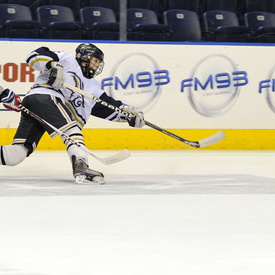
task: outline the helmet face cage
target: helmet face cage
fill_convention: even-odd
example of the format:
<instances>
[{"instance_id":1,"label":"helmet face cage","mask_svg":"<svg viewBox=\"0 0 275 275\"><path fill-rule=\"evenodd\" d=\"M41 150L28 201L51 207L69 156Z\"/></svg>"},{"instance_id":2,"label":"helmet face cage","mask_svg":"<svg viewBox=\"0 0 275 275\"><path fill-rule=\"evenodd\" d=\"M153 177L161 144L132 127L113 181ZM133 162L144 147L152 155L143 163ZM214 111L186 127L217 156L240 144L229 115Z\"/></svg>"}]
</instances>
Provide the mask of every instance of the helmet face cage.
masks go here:
<instances>
[{"instance_id":1,"label":"helmet face cage","mask_svg":"<svg viewBox=\"0 0 275 275\"><path fill-rule=\"evenodd\" d=\"M80 44L76 49L76 59L80 65L82 69L84 75L88 78L92 78L98 75L102 72L104 65L104 55L102 51L94 45L90 43L83 43L85 44ZM94 57L100 60L98 68L95 70L91 68L90 67L90 62L93 57Z\"/></svg>"}]
</instances>

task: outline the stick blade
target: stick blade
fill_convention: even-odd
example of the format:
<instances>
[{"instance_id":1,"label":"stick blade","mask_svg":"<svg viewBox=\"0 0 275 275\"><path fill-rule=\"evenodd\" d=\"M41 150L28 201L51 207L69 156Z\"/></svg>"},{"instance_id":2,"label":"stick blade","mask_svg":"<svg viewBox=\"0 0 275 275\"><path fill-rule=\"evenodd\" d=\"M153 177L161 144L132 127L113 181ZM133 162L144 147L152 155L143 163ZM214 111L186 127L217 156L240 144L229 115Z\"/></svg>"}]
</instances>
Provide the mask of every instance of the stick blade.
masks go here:
<instances>
[{"instance_id":1,"label":"stick blade","mask_svg":"<svg viewBox=\"0 0 275 275\"><path fill-rule=\"evenodd\" d=\"M106 158L104 158L104 164L108 165L116 163L121 161L129 157L130 155L130 154L129 150L125 149L122 151L121 151L116 154Z\"/></svg>"},{"instance_id":2,"label":"stick blade","mask_svg":"<svg viewBox=\"0 0 275 275\"><path fill-rule=\"evenodd\" d=\"M200 147L201 148L208 146L209 146L218 142L219 142L225 138L225 135L223 131L220 131L206 138L199 141L198 140Z\"/></svg>"}]
</instances>

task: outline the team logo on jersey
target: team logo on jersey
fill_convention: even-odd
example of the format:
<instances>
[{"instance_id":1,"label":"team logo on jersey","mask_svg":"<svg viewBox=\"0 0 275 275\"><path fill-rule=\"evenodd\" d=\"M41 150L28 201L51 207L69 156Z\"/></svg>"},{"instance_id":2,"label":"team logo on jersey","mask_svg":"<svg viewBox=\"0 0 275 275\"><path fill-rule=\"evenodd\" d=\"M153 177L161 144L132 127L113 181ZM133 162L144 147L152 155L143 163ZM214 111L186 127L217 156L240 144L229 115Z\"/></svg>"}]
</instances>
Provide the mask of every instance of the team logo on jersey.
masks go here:
<instances>
[{"instance_id":1,"label":"team logo on jersey","mask_svg":"<svg viewBox=\"0 0 275 275\"><path fill-rule=\"evenodd\" d=\"M237 70L237 67L231 59L224 55L217 54L208 56L199 61L194 67L189 78L185 79L181 82L181 92L188 91L188 98L195 111L204 116L209 117L216 117L228 111L234 104L239 96L240 86L246 85L248 81L246 72Z\"/></svg>"},{"instance_id":2,"label":"team logo on jersey","mask_svg":"<svg viewBox=\"0 0 275 275\"><path fill-rule=\"evenodd\" d=\"M118 98L125 103L136 106L144 111L149 108L155 103L161 92L162 85L167 85L170 81L168 71L160 69L156 61L148 55L143 53L132 53L120 59L115 65L111 72L111 76L102 80L102 88L110 95L115 98Z\"/></svg>"},{"instance_id":3,"label":"team logo on jersey","mask_svg":"<svg viewBox=\"0 0 275 275\"><path fill-rule=\"evenodd\" d=\"M85 108L84 103L84 96L78 94L74 92L72 92L70 96L70 102L72 103L75 108L82 107L80 108Z\"/></svg>"},{"instance_id":4,"label":"team logo on jersey","mask_svg":"<svg viewBox=\"0 0 275 275\"><path fill-rule=\"evenodd\" d=\"M77 93L73 91L72 91L69 99L71 103L74 107L75 108L82 107L80 108L85 108L84 101L84 96ZM78 76L76 76L74 72L69 72L72 73L72 76L75 82L75 86L78 87L82 86L81 83L81 81Z\"/></svg>"}]
</instances>

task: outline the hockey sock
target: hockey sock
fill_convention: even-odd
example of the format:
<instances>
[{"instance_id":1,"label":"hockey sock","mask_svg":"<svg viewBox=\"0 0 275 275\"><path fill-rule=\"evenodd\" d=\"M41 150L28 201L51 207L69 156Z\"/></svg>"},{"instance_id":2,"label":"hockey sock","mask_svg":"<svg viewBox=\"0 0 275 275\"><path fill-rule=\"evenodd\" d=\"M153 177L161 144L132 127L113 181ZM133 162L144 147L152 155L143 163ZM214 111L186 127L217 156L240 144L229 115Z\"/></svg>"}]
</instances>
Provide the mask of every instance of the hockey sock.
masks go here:
<instances>
[{"instance_id":1,"label":"hockey sock","mask_svg":"<svg viewBox=\"0 0 275 275\"><path fill-rule=\"evenodd\" d=\"M87 154L80 148L69 141L61 137L63 142L66 146L68 155L69 155L71 161L73 154L76 158L76 160L81 159L85 160L86 164L88 161ZM78 142L78 143L83 145L85 146L84 138L82 134L80 129L76 126L75 126L63 132L71 138Z\"/></svg>"}]
</instances>

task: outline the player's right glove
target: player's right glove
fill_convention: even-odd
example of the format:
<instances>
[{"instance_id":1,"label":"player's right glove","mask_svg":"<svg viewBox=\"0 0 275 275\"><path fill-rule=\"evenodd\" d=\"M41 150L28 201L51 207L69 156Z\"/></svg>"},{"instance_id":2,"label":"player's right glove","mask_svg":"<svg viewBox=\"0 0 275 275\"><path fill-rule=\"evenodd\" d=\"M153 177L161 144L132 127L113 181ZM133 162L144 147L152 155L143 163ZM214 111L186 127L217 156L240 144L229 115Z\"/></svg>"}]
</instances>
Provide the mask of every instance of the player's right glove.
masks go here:
<instances>
[{"instance_id":1,"label":"player's right glove","mask_svg":"<svg viewBox=\"0 0 275 275\"><path fill-rule=\"evenodd\" d=\"M5 89L5 91L0 85L0 102L2 102L5 108L18 112L22 111L21 110L18 105L21 104L21 100L19 96L14 93L14 92L9 89Z\"/></svg>"},{"instance_id":2,"label":"player's right glove","mask_svg":"<svg viewBox=\"0 0 275 275\"><path fill-rule=\"evenodd\" d=\"M133 106L129 106L124 110L130 114L130 115L131 116L126 118L128 123L131 127L142 128L145 124L144 115L142 111L141 111L137 108Z\"/></svg>"},{"instance_id":3,"label":"player's right glove","mask_svg":"<svg viewBox=\"0 0 275 275\"><path fill-rule=\"evenodd\" d=\"M47 83L48 84L54 88L55 90L59 90L62 87L65 80L65 76L63 66L60 62L54 61L50 61L46 64L46 68L48 69L47 73L49 74L49 79Z\"/></svg>"}]
</instances>

